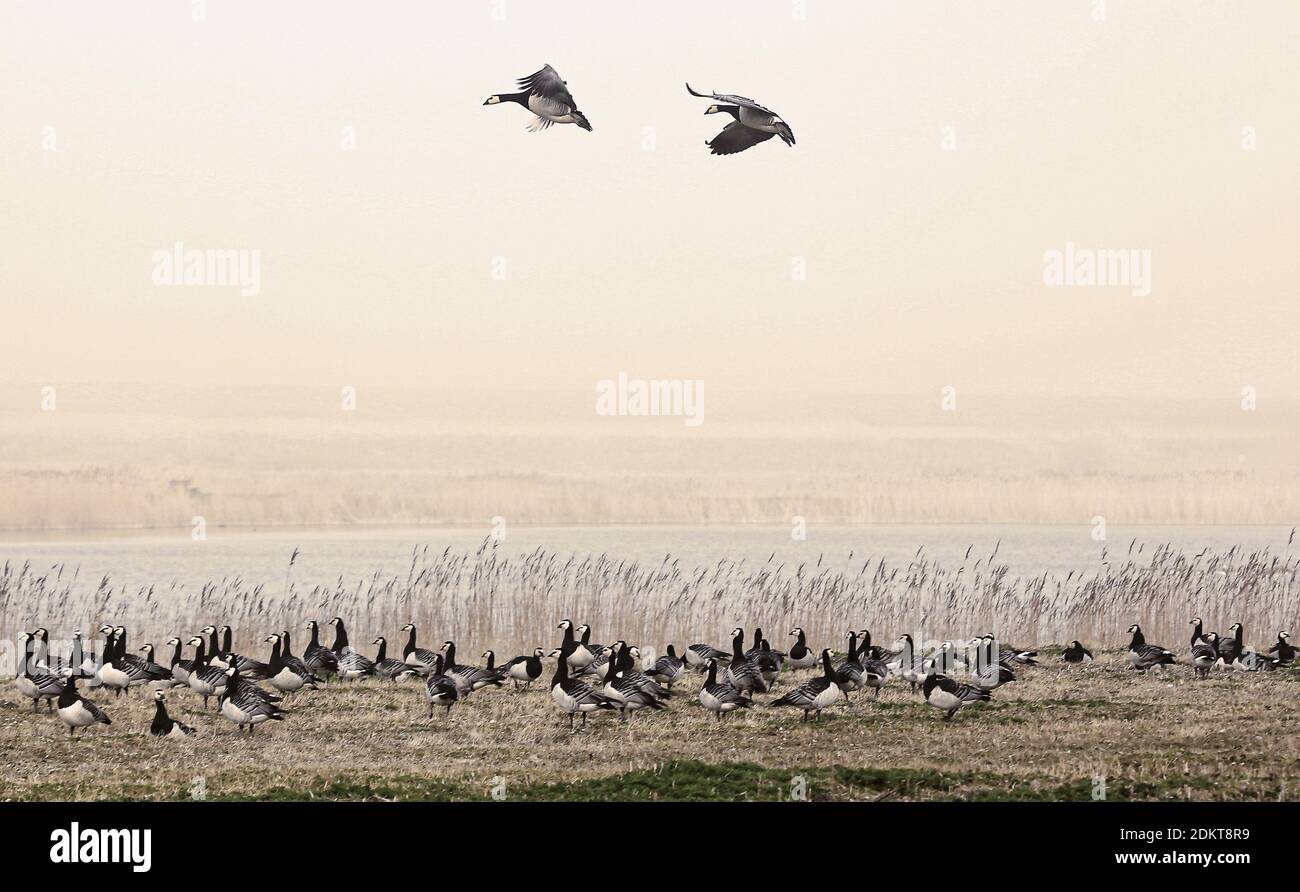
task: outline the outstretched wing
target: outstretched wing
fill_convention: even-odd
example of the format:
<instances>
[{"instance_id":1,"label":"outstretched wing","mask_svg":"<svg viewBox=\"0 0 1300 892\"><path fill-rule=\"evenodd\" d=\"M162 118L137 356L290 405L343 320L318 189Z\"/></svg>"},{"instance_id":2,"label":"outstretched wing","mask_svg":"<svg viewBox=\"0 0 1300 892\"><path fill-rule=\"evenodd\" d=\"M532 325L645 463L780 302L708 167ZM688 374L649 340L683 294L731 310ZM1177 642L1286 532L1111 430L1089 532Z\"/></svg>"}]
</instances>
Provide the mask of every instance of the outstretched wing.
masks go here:
<instances>
[{"instance_id":1,"label":"outstretched wing","mask_svg":"<svg viewBox=\"0 0 1300 892\"><path fill-rule=\"evenodd\" d=\"M731 104L750 108L765 113L774 117L780 117L776 113L749 98L734 94L701 93L694 90L686 83L687 90L691 95L701 98L710 98L725 104Z\"/></svg>"},{"instance_id":2,"label":"outstretched wing","mask_svg":"<svg viewBox=\"0 0 1300 892\"><path fill-rule=\"evenodd\" d=\"M576 109L576 102L568 90L566 83L551 65L547 64L540 70L528 76L518 80L519 86L533 95L554 102L562 103L570 109Z\"/></svg>"},{"instance_id":3,"label":"outstretched wing","mask_svg":"<svg viewBox=\"0 0 1300 892\"><path fill-rule=\"evenodd\" d=\"M737 153L773 137L774 133L753 129L733 120L712 140L705 143L711 148L712 155L727 155Z\"/></svg>"}]
</instances>

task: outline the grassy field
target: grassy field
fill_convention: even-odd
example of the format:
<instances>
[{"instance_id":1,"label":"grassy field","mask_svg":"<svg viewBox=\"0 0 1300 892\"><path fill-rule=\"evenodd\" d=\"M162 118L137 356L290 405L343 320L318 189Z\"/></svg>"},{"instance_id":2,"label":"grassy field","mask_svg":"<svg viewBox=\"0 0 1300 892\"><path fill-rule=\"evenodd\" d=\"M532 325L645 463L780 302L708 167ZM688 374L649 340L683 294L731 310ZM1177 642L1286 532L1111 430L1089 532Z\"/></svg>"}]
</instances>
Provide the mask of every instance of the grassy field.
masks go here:
<instances>
[{"instance_id":1,"label":"grassy field","mask_svg":"<svg viewBox=\"0 0 1300 892\"><path fill-rule=\"evenodd\" d=\"M1043 667L1025 669L1017 682L997 690L992 703L962 710L950 724L895 678L877 701L856 699L816 723L800 724L799 714L759 706L720 725L693 700L699 677L677 684L669 712L639 715L626 727L613 714L594 715L586 732L572 737L544 682L528 693L506 689L477 692L445 717L427 719L422 684L372 681L296 694L287 702L292 714L248 738L184 689L170 696L171 714L200 729L187 741L158 741L146 733L154 709L147 693L137 689L115 701L101 692L95 696L114 720L70 739L58 716L35 715L10 684L0 689L0 750L9 755L0 783L0 800L152 799L161 800L473 800L505 797L514 800L788 800L802 795L811 800L1091 800L1100 777L1108 800L1285 800L1300 797L1300 743L1294 710L1300 699L1300 670L1259 674L1220 672L1197 682L1187 666L1144 676L1129 670L1122 652L1105 653L1090 667L1066 667L1045 651Z\"/></svg>"}]
</instances>

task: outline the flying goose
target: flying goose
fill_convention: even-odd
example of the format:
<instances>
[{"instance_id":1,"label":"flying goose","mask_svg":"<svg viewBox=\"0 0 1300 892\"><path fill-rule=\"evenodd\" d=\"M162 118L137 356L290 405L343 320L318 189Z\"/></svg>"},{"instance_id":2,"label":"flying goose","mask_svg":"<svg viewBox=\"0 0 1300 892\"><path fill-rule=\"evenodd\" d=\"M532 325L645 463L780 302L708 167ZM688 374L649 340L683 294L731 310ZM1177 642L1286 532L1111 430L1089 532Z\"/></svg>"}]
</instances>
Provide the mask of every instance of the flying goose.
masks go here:
<instances>
[{"instance_id":1,"label":"flying goose","mask_svg":"<svg viewBox=\"0 0 1300 892\"><path fill-rule=\"evenodd\" d=\"M533 682L540 677L543 668L542 661L544 650L540 647L535 649L531 655L521 655L511 660L503 667L506 671L506 675L514 682L514 687L518 689L522 681L525 689L530 689Z\"/></svg>"},{"instance_id":2,"label":"flying goose","mask_svg":"<svg viewBox=\"0 0 1300 892\"><path fill-rule=\"evenodd\" d=\"M726 113L735 118L721 132L706 144L714 155L727 155L741 152L778 134L789 147L796 143L791 128L774 112L746 97L732 94L702 93L693 90L687 82L687 90L692 96L717 100L705 110L705 114Z\"/></svg>"},{"instance_id":3,"label":"flying goose","mask_svg":"<svg viewBox=\"0 0 1300 892\"><path fill-rule=\"evenodd\" d=\"M272 644L272 648L268 664L267 677L268 683L282 693L291 693L306 687L313 690L317 689L317 679L300 659L286 660L282 647L284 634L272 634L266 637L265 641ZM242 680L242 669L239 674Z\"/></svg>"},{"instance_id":4,"label":"flying goose","mask_svg":"<svg viewBox=\"0 0 1300 892\"><path fill-rule=\"evenodd\" d=\"M455 643L447 639L441 648L444 658L443 670L457 685L459 691L463 695L490 685L502 686L503 681L495 672L468 665L457 664L455 657Z\"/></svg>"},{"instance_id":5,"label":"flying goose","mask_svg":"<svg viewBox=\"0 0 1300 892\"><path fill-rule=\"evenodd\" d=\"M210 664L206 655L204 639L196 634L187 643L195 648L195 658L187 679L189 686L203 697L205 709L208 705L209 698L222 692L228 683L228 677L225 671L227 667Z\"/></svg>"},{"instance_id":6,"label":"flying goose","mask_svg":"<svg viewBox=\"0 0 1300 892\"><path fill-rule=\"evenodd\" d=\"M386 648L386 639L381 636L374 638L373 644L378 645L378 650L373 661L373 672L379 677L394 681L400 678L413 677L419 674L418 670L405 661L387 657Z\"/></svg>"},{"instance_id":7,"label":"flying goose","mask_svg":"<svg viewBox=\"0 0 1300 892\"><path fill-rule=\"evenodd\" d=\"M33 712L37 712L40 700L45 699L48 711L53 711L53 702L62 694L65 684L61 677L42 668L37 668L34 649L29 650L28 643L34 640L34 633L23 633L18 637L23 649L23 658L15 679L16 686L22 695L33 700ZM64 667L71 673L71 668Z\"/></svg>"},{"instance_id":8,"label":"flying goose","mask_svg":"<svg viewBox=\"0 0 1300 892\"><path fill-rule=\"evenodd\" d=\"M683 658L687 666L701 670L705 670L710 659L720 664L724 664L731 659L731 654L725 651L720 650L708 644L697 643L688 646L683 653Z\"/></svg>"},{"instance_id":9,"label":"flying goose","mask_svg":"<svg viewBox=\"0 0 1300 892\"><path fill-rule=\"evenodd\" d=\"M789 635L797 638L796 643L791 648L787 655L791 666L795 669L809 669L818 664L818 654L807 646L805 631L800 627L796 627L790 631Z\"/></svg>"},{"instance_id":10,"label":"flying goose","mask_svg":"<svg viewBox=\"0 0 1300 892\"><path fill-rule=\"evenodd\" d=\"M557 667L551 682L551 693L553 701L569 715L570 732L575 734L574 721L575 714L582 713L582 728L586 727L587 713L601 709L614 709L619 707L617 701L583 681L569 678L568 673L567 658L560 648L551 653L557 658Z\"/></svg>"},{"instance_id":11,"label":"flying goose","mask_svg":"<svg viewBox=\"0 0 1300 892\"><path fill-rule=\"evenodd\" d=\"M62 721L68 726L70 736L75 735L76 728L83 728L96 723L111 724L111 719L93 702L82 697L76 689L76 676L72 668L65 668L60 675L64 680L64 687L57 700L57 712Z\"/></svg>"},{"instance_id":12,"label":"flying goose","mask_svg":"<svg viewBox=\"0 0 1300 892\"><path fill-rule=\"evenodd\" d=\"M1203 639L1198 641L1194 637L1190 655L1196 677L1201 678L1206 677L1219 659L1218 648L1219 636L1213 631L1197 637Z\"/></svg>"},{"instance_id":13,"label":"flying goose","mask_svg":"<svg viewBox=\"0 0 1300 892\"><path fill-rule=\"evenodd\" d=\"M1093 654L1077 640L1071 642L1070 646L1063 651L1061 659L1065 662L1070 663L1079 663L1093 661Z\"/></svg>"},{"instance_id":14,"label":"flying goose","mask_svg":"<svg viewBox=\"0 0 1300 892\"><path fill-rule=\"evenodd\" d=\"M732 630L733 644L732 660L725 673L724 680L744 694L751 696L755 693L767 693L767 687L758 666L748 660L743 652L744 640L744 629L738 627Z\"/></svg>"},{"instance_id":15,"label":"flying goose","mask_svg":"<svg viewBox=\"0 0 1300 892\"><path fill-rule=\"evenodd\" d=\"M163 690L156 690L154 696L156 708L155 715L150 727L150 734L156 737L162 737L182 739L195 733L195 729L187 724L173 719L169 716L165 705L166 695Z\"/></svg>"},{"instance_id":16,"label":"flying goose","mask_svg":"<svg viewBox=\"0 0 1300 892\"><path fill-rule=\"evenodd\" d=\"M673 644L667 644L666 649L666 655L659 657L647 673L653 679L664 684L670 692L674 682L678 680L685 672L685 662L678 657Z\"/></svg>"},{"instance_id":17,"label":"flying goose","mask_svg":"<svg viewBox=\"0 0 1300 892\"><path fill-rule=\"evenodd\" d=\"M1144 672L1155 666L1172 664L1176 661L1173 653L1155 645L1147 644L1139 625L1134 623L1128 630L1133 635L1129 648L1129 657L1132 668Z\"/></svg>"},{"instance_id":18,"label":"flying goose","mask_svg":"<svg viewBox=\"0 0 1300 892\"><path fill-rule=\"evenodd\" d=\"M837 672L831 661L831 651L825 648L821 653L823 675L806 681L776 700L772 701L771 706L790 706L804 710L801 722L806 722L810 713L819 721L821 711L845 696L837 682Z\"/></svg>"},{"instance_id":19,"label":"flying goose","mask_svg":"<svg viewBox=\"0 0 1300 892\"><path fill-rule=\"evenodd\" d=\"M1294 646L1290 644L1291 635L1290 631L1282 630L1278 632L1278 638L1277 642L1268 652L1275 655L1281 666L1290 665L1295 659L1297 654L1297 650Z\"/></svg>"},{"instance_id":20,"label":"flying goose","mask_svg":"<svg viewBox=\"0 0 1300 892\"><path fill-rule=\"evenodd\" d=\"M320 643L319 638L319 626L315 620L309 620L305 623L305 627L311 634L311 640L304 650L302 659L307 668L314 673L321 672L337 672L339 659L334 650Z\"/></svg>"},{"instance_id":21,"label":"flying goose","mask_svg":"<svg viewBox=\"0 0 1300 892\"><path fill-rule=\"evenodd\" d=\"M403 660L418 669L421 673L428 672L437 663L441 663L440 655L435 651L417 647L416 643L417 637L417 629L413 623L407 623L399 630L409 633L407 641L403 649Z\"/></svg>"},{"instance_id":22,"label":"flying goose","mask_svg":"<svg viewBox=\"0 0 1300 892\"><path fill-rule=\"evenodd\" d=\"M450 709L460 700L460 693L459 688L455 681L443 673L443 659L441 654L434 654L433 664L429 667L426 682L426 698L429 704L428 717L433 718L435 706L445 707L445 715L449 717Z\"/></svg>"},{"instance_id":23,"label":"flying goose","mask_svg":"<svg viewBox=\"0 0 1300 892\"><path fill-rule=\"evenodd\" d=\"M563 80L551 65L546 64L542 69L516 81L523 91L517 93L493 94L482 105L493 105L509 102L518 103L534 113L535 119L527 128L531 133L549 128L553 124L574 124L590 132L592 128L585 115L577 109L576 102L567 88L567 82Z\"/></svg>"},{"instance_id":24,"label":"flying goose","mask_svg":"<svg viewBox=\"0 0 1300 892\"><path fill-rule=\"evenodd\" d=\"M574 627L571 619L565 619L556 627L563 630L564 634L559 649L566 659L566 671L571 670L576 671L581 670L595 660L597 654L587 646L577 641L574 635Z\"/></svg>"},{"instance_id":25,"label":"flying goose","mask_svg":"<svg viewBox=\"0 0 1300 892\"><path fill-rule=\"evenodd\" d=\"M711 657L706 663L708 675L698 695L698 701L702 707L715 714L715 718L720 722L726 714L738 709L752 707L752 699L744 696L735 688L728 684L717 682L717 673L718 661Z\"/></svg>"},{"instance_id":26,"label":"flying goose","mask_svg":"<svg viewBox=\"0 0 1300 892\"><path fill-rule=\"evenodd\" d=\"M256 725L269 720L282 721L285 713L277 704L280 698L268 694L254 683L243 680L237 667L232 666L224 670L227 677L227 684L219 695L220 711L223 716L237 725L237 730L242 732L247 726L249 734L253 734Z\"/></svg>"},{"instance_id":27,"label":"flying goose","mask_svg":"<svg viewBox=\"0 0 1300 892\"><path fill-rule=\"evenodd\" d=\"M922 687L924 697L930 705L945 711L944 721L949 721L959 709L969 703L987 701L992 698L989 692L972 686L960 683L950 677L935 673L925 678Z\"/></svg>"}]
</instances>

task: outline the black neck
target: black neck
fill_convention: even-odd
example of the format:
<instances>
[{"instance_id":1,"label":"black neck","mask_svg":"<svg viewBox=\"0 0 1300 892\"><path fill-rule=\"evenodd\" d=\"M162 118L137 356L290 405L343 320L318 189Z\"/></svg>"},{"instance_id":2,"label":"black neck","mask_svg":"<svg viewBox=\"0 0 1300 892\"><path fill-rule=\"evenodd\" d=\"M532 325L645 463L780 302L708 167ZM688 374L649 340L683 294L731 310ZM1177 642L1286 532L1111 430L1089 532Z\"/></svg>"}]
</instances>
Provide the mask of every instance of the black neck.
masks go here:
<instances>
[{"instance_id":1,"label":"black neck","mask_svg":"<svg viewBox=\"0 0 1300 892\"><path fill-rule=\"evenodd\" d=\"M377 663L383 662L386 658L386 641L382 639L379 643L375 661Z\"/></svg>"}]
</instances>

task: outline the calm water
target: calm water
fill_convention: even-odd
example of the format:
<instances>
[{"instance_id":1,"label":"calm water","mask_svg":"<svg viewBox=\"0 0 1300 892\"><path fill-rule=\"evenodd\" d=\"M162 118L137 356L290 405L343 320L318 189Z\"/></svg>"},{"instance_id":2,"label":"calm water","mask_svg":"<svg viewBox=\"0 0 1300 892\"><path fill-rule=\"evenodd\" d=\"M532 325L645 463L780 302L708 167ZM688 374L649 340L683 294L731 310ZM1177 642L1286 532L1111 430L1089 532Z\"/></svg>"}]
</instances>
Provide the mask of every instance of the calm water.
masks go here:
<instances>
[{"instance_id":1,"label":"calm water","mask_svg":"<svg viewBox=\"0 0 1300 892\"><path fill-rule=\"evenodd\" d=\"M1286 553L1290 527L1265 526L1108 527L1106 543L1094 541L1087 525L913 525L809 527L806 541L793 541L789 527L510 527L498 548L513 556L539 547L582 556L592 552L657 564L670 552L686 568L713 564L723 558L784 562L859 568L866 558L906 564L922 546L929 557L956 567L971 546L970 562L989 555L1000 541L998 560L1010 564L1012 576L1097 569L1105 550L1122 561L1135 537L1134 556L1167 541L1188 549L1225 550L1237 543L1252 549L1268 546L1277 554ZM5 534L0 537L0 562L30 562L38 573L62 562L66 573L79 572L78 582L91 588L105 575L115 587L166 586L174 581L188 588L238 575L249 585L264 584L273 592L282 586L290 553L299 550L292 578L297 587L334 583L341 576L349 585L376 572L405 575L413 547L428 545L431 550L475 551L490 531L485 527L321 530L283 529L209 530L207 541L193 542L189 532L122 534Z\"/></svg>"}]
</instances>

